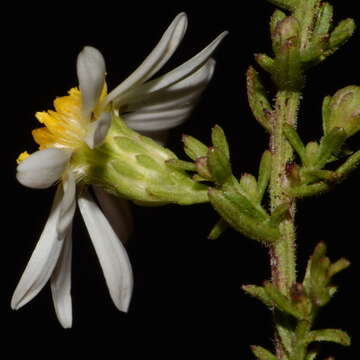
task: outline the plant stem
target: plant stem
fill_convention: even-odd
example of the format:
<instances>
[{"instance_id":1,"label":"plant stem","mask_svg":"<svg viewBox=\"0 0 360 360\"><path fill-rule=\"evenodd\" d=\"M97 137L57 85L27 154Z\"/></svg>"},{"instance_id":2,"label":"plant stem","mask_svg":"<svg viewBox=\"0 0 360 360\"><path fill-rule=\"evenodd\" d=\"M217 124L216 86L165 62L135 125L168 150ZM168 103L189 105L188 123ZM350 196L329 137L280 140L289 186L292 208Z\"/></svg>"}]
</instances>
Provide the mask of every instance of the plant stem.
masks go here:
<instances>
[{"instance_id":1,"label":"plant stem","mask_svg":"<svg viewBox=\"0 0 360 360\"><path fill-rule=\"evenodd\" d=\"M296 235L294 221L296 206L294 198L289 197L285 190L288 182L287 175L287 168L293 159L293 152L291 147L284 135L283 128L286 123L296 128L297 111L301 96L300 92L284 90L277 92L276 103L276 107L272 118L273 124L273 129L270 141L270 146L273 156L273 164L270 182L270 189L271 211L281 204L290 203L289 217L280 224L280 231L281 235L280 240L270 247L270 255L272 279L273 284L285 295L289 295L292 287L296 280L296 266L295 241ZM290 344L293 335L288 328L278 324L276 313L275 318L277 333L277 347L276 351L279 359L285 359L285 352L286 344Z\"/></svg>"}]
</instances>

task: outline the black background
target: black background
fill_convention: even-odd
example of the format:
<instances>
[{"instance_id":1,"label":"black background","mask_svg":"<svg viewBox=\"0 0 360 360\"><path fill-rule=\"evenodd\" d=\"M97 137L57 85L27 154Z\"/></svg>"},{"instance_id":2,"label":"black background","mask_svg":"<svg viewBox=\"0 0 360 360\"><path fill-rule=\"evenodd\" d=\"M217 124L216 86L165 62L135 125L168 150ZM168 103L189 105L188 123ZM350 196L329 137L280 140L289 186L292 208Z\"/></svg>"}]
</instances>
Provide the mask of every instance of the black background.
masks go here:
<instances>
[{"instance_id":1,"label":"black background","mask_svg":"<svg viewBox=\"0 0 360 360\"><path fill-rule=\"evenodd\" d=\"M184 160L180 139L182 133L191 134L208 143L211 125L220 124L228 135L233 155L233 166L237 174L245 172L256 173L258 161L267 144L268 137L251 115L246 100L245 73L256 52L271 52L267 24L274 7L264 1L205 3L190 5L185 3L135 2L103 3L92 5L88 2L52 3L46 6L16 8L11 4L7 13L11 24L2 30L3 86L3 157L2 176L3 200L2 225L3 229L0 292L0 320L4 331L1 342L16 354L35 355L39 358L63 354L81 354L88 357L98 351L104 359L112 355L125 359L133 358L144 351L150 356L169 359L175 356L205 358L210 355L225 359L251 357L248 345L255 344L271 347L272 328L270 312L262 305L242 292L240 285L250 283L259 284L270 276L266 249L230 230L215 242L205 238L217 217L209 206L146 208L133 207L135 230L128 247L135 274L135 289L129 313L125 315L117 311L111 302L102 274L86 230L78 212L75 219L72 283L74 322L72 330L64 330L57 322L48 286L30 303L16 313L10 309L11 296L44 225L49 211L54 189L35 191L21 186L15 180L16 156L24 150L35 151L30 131L38 125L34 117L36 111L52 108L52 100L77 84L75 64L77 54L85 44L100 49L107 61L108 83L110 90L135 69L154 46L177 12L186 11L189 18L189 27L183 43L163 71L171 69L199 51L224 29L231 32L216 51L217 68L213 80L189 121L171 133L169 145ZM357 333L357 294L359 262L357 248L359 237L359 170L331 194L300 202L298 213L298 270L301 277L307 259L316 243L322 240L328 242L330 258L335 259L344 255L352 261L352 267L337 278L340 290L329 306L321 313L317 326L343 328L354 336L351 350L332 345L325 345L323 354L335 354L339 358L348 358L359 351ZM299 130L306 142L321 136L320 108L323 97L346 85L359 83L360 37L358 31L351 41L323 64L310 72L300 114ZM335 2L336 14L335 21L351 16L360 21L355 2ZM359 148L360 139L357 135L351 142Z\"/></svg>"}]
</instances>

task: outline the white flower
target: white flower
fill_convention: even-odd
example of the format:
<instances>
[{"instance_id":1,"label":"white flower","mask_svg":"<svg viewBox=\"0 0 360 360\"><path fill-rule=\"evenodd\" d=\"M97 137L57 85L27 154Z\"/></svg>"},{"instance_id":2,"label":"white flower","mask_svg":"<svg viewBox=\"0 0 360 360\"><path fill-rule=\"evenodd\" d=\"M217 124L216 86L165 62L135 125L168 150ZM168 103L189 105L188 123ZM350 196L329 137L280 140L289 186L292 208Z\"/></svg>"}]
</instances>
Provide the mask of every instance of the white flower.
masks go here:
<instances>
[{"instance_id":1,"label":"white flower","mask_svg":"<svg viewBox=\"0 0 360 360\"><path fill-rule=\"evenodd\" d=\"M17 178L23 185L33 188L46 188L57 182L57 190L48 220L27 266L14 293L11 304L13 309L18 309L36 296L50 279L53 300L57 316L63 327L67 328L72 326L71 279L72 230L72 222L77 202L96 252L112 299L116 307L122 311L127 311L130 302L133 285L133 277L130 263L126 251L112 227L95 202L89 191L80 183L84 170L79 164L72 162L74 155L80 153L84 147L94 149L103 143L111 123L111 111L115 110L133 129L154 135L180 124L189 114L199 96L211 78L215 62L209 57L226 33L222 34L193 58L161 77L148 81L169 59L180 43L185 32L187 23L186 15L182 12L174 20L166 31L158 44L140 66L124 81L107 95L105 81L105 62L100 52L93 47L85 47L78 57L77 70L80 91L75 88L69 91L69 95L54 100L55 111L41 112L36 114L37 119L46 126L33 131L34 140L39 144L40 150L30 155L24 153L20 156L17 171Z\"/></svg>"}]
</instances>

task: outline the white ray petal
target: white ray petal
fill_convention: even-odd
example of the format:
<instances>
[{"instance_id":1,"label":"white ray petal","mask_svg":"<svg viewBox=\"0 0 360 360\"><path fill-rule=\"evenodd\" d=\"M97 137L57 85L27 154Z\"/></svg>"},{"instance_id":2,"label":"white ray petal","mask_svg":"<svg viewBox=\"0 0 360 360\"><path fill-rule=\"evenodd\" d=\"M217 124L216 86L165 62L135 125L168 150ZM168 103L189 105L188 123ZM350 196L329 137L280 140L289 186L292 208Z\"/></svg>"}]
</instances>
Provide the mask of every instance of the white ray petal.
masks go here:
<instances>
[{"instance_id":1,"label":"white ray petal","mask_svg":"<svg viewBox=\"0 0 360 360\"><path fill-rule=\"evenodd\" d=\"M99 187L93 186L94 192L102 210L113 229L123 244L127 241L131 234L133 229L133 221L130 206L128 201L124 199L119 198L113 195L106 192Z\"/></svg>"},{"instance_id":2,"label":"white ray petal","mask_svg":"<svg viewBox=\"0 0 360 360\"><path fill-rule=\"evenodd\" d=\"M187 18L185 13L179 13L165 32L157 45L138 68L126 79L112 91L108 95L105 100L106 105L123 94L132 87L139 83L144 82L152 76L168 61L179 45L185 33L187 26Z\"/></svg>"},{"instance_id":3,"label":"white ray petal","mask_svg":"<svg viewBox=\"0 0 360 360\"><path fill-rule=\"evenodd\" d=\"M85 119L90 119L91 113L97 104L103 88L105 79L105 62L103 57L99 50L90 46L86 46L78 55L77 64L77 73L79 81L79 85L82 97L82 111Z\"/></svg>"},{"instance_id":4,"label":"white ray petal","mask_svg":"<svg viewBox=\"0 0 360 360\"><path fill-rule=\"evenodd\" d=\"M56 225L59 218L63 194L62 185L60 184L57 189L52 208L48 219L43 231L14 293L11 302L11 307L14 309L18 309L27 303L39 293L49 279L56 265L63 246L63 239L59 239L56 229Z\"/></svg>"},{"instance_id":5,"label":"white ray petal","mask_svg":"<svg viewBox=\"0 0 360 360\"><path fill-rule=\"evenodd\" d=\"M157 131L169 129L177 126L181 124L189 115L192 110L192 106L186 106L181 108L177 109L162 111L147 113L149 112L135 112L128 115L124 115L123 117L126 122L128 126L136 131Z\"/></svg>"},{"instance_id":6,"label":"white ray petal","mask_svg":"<svg viewBox=\"0 0 360 360\"><path fill-rule=\"evenodd\" d=\"M126 112L131 112L139 110L149 112L154 111L165 110L182 106L185 104L193 103L194 104L211 79L214 72L215 64L215 60L211 58L199 68L199 69L188 76L164 88L153 91L156 87L156 83L160 78L149 82L134 90L131 95L127 100Z\"/></svg>"},{"instance_id":7,"label":"white ray petal","mask_svg":"<svg viewBox=\"0 0 360 360\"><path fill-rule=\"evenodd\" d=\"M58 320L64 328L71 328L72 324L72 313L71 284L71 271L72 249L72 226L70 226L68 233L64 240L64 245L56 266L51 277L51 289L53 301Z\"/></svg>"},{"instance_id":8,"label":"white ray petal","mask_svg":"<svg viewBox=\"0 0 360 360\"><path fill-rule=\"evenodd\" d=\"M111 123L111 116L109 112L102 112L100 118L95 121L94 122L89 124L89 129L85 139L85 141L90 148L93 149L96 147L101 145L105 138L110 127Z\"/></svg>"},{"instance_id":9,"label":"white ray petal","mask_svg":"<svg viewBox=\"0 0 360 360\"><path fill-rule=\"evenodd\" d=\"M128 256L124 247L119 239L116 235L111 226L89 193L86 189L78 198L78 204L86 225L97 255L104 274L105 279L112 299L116 307L122 311L127 311L130 303L133 286L133 275L131 265Z\"/></svg>"},{"instance_id":10,"label":"white ray petal","mask_svg":"<svg viewBox=\"0 0 360 360\"><path fill-rule=\"evenodd\" d=\"M16 176L19 182L27 187L40 189L49 187L55 183L62 175L68 163L71 153L55 148L50 148L48 149L41 150L32 154L18 165L17 170L17 174Z\"/></svg>"},{"instance_id":11,"label":"white ray petal","mask_svg":"<svg viewBox=\"0 0 360 360\"><path fill-rule=\"evenodd\" d=\"M146 84L144 85L149 91L154 92L172 85L181 80L189 76L200 68L206 63L207 63L213 53L222 40L227 34L227 32L223 32L205 48L195 56L176 68L162 76L158 78L151 81L150 85ZM115 102L120 105L120 106L124 104L126 105L132 95L132 91L137 91L137 88L128 93L124 93L118 96Z\"/></svg>"},{"instance_id":12,"label":"white ray petal","mask_svg":"<svg viewBox=\"0 0 360 360\"><path fill-rule=\"evenodd\" d=\"M68 171L64 177L62 183L64 195L61 204L59 219L57 226L57 230L59 238L64 238L67 234L72 223L76 207L76 183L74 175L71 171Z\"/></svg>"}]
</instances>

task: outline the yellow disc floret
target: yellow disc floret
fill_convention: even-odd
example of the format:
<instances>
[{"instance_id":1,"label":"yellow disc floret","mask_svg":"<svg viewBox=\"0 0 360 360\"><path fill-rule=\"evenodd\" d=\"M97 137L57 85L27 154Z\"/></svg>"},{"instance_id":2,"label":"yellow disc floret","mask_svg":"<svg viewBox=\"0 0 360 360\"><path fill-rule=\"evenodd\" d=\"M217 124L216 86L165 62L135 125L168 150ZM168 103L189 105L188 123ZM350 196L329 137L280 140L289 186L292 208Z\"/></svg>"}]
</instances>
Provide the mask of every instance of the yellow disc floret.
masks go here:
<instances>
[{"instance_id":1,"label":"yellow disc floret","mask_svg":"<svg viewBox=\"0 0 360 360\"><path fill-rule=\"evenodd\" d=\"M82 119L81 104L81 96L80 92L77 88L73 88L68 92L68 96L56 98L54 102L55 111L51 110L42 112L37 112L36 117L40 123L44 124L45 127L33 130L32 134L35 141L39 146L40 150L53 147L62 148L68 148L74 150L83 144L83 140L86 134L86 125L84 119Z\"/></svg>"},{"instance_id":2,"label":"yellow disc floret","mask_svg":"<svg viewBox=\"0 0 360 360\"><path fill-rule=\"evenodd\" d=\"M19 164L28 157L30 156L28 152L26 151L24 152L23 152L18 156L17 160L16 160L18 164Z\"/></svg>"},{"instance_id":3,"label":"yellow disc floret","mask_svg":"<svg viewBox=\"0 0 360 360\"><path fill-rule=\"evenodd\" d=\"M68 91L68 95L54 99L54 106L55 110L42 111L35 114L37 119L44 127L33 130L32 134L35 141L39 146L39 150L50 148L54 148L66 149L74 151L81 147L85 144L84 139L87 133L90 122L96 119L104 109L101 106L107 94L107 87L105 83L100 97L98 103L93 110L93 114L91 119L84 118L82 111L82 97L79 88L73 88ZM30 155L24 151L17 159L18 164Z\"/></svg>"}]
</instances>

